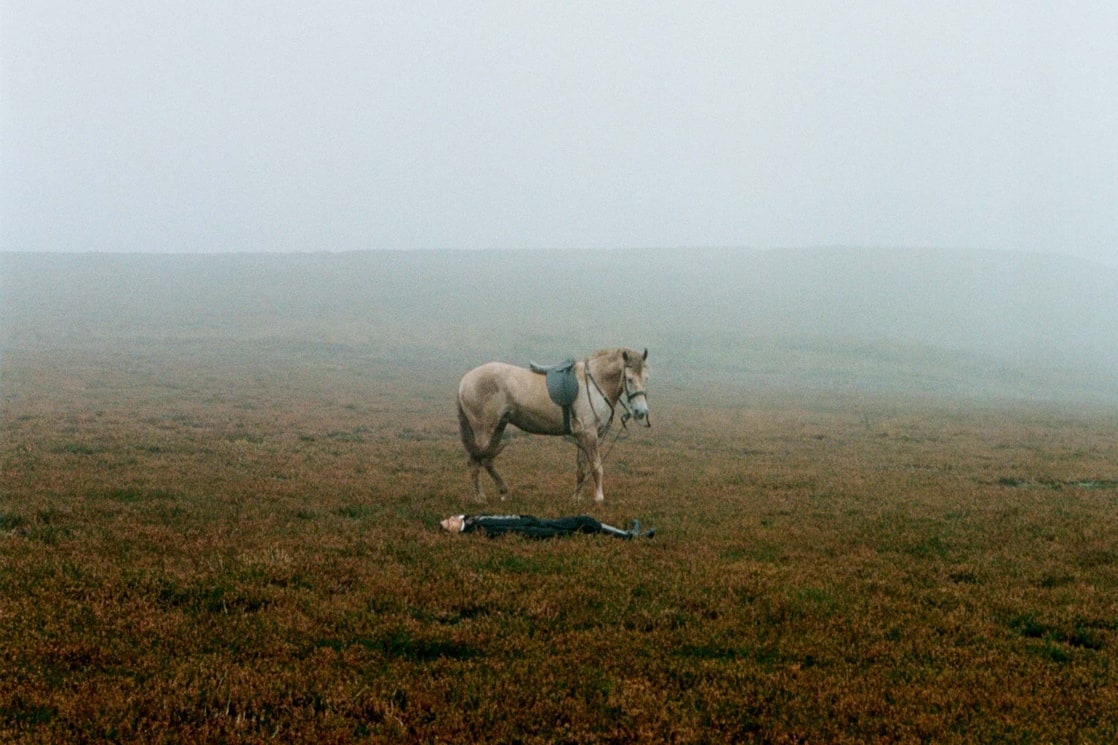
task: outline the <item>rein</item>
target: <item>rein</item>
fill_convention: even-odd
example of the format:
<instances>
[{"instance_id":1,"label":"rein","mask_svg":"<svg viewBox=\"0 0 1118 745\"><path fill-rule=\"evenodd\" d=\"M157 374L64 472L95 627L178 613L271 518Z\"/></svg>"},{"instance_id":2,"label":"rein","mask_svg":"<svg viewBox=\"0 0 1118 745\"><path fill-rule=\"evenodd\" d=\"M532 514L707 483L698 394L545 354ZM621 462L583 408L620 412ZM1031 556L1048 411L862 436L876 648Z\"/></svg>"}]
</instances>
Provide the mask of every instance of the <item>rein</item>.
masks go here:
<instances>
[{"instance_id":1,"label":"rein","mask_svg":"<svg viewBox=\"0 0 1118 745\"><path fill-rule=\"evenodd\" d=\"M611 425L615 414L615 405L604 392L591 372L590 363L590 357L584 359L584 369L586 379L593 384L595 388L610 408L610 415L604 426L598 426L598 432L599 437L607 431ZM597 420L597 412L592 400L589 387L587 385L586 390L588 403Z\"/></svg>"}]
</instances>

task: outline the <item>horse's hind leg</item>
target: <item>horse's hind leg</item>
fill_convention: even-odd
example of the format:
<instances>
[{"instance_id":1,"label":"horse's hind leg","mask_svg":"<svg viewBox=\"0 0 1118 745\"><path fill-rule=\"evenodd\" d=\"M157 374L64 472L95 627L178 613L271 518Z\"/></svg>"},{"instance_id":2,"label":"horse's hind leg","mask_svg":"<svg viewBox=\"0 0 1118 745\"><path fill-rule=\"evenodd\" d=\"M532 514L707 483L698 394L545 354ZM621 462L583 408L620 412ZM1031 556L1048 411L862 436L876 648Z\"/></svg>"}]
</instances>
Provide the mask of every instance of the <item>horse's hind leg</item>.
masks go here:
<instances>
[{"instance_id":1,"label":"horse's hind leg","mask_svg":"<svg viewBox=\"0 0 1118 745\"><path fill-rule=\"evenodd\" d=\"M494 463L495 458L503 451L504 447L502 440L504 432L509 421L509 415L506 411L498 421L487 446L483 454L477 456L478 463L485 468L496 484L502 500L509 491L508 486L495 468Z\"/></svg>"},{"instance_id":2,"label":"horse's hind leg","mask_svg":"<svg viewBox=\"0 0 1118 745\"><path fill-rule=\"evenodd\" d=\"M576 485L574 495L575 500L581 499L583 487L586 479L586 456L580 445L576 450Z\"/></svg>"},{"instance_id":3,"label":"horse's hind leg","mask_svg":"<svg viewBox=\"0 0 1118 745\"><path fill-rule=\"evenodd\" d=\"M479 456L472 456L469 460L470 472L475 491L477 501L484 503L486 499L480 478L480 472L483 466L496 483L502 501L509 490L507 485L494 466L493 457Z\"/></svg>"},{"instance_id":4,"label":"horse's hind leg","mask_svg":"<svg viewBox=\"0 0 1118 745\"><path fill-rule=\"evenodd\" d=\"M494 457L483 459L482 464L495 482L503 501L509 490L507 484L496 470L494 464ZM475 481L477 477L475 470Z\"/></svg>"},{"instance_id":5,"label":"horse's hind leg","mask_svg":"<svg viewBox=\"0 0 1118 745\"><path fill-rule=\"evenodd\" d=\"M508 414L504 415L491 426L487 427L485 419L476 423L468 413L465 406L460 402L458 409L462 441L469 456L469 467L477 501L485 503L485 496L480 480L480 470L483 466L494 480L502 497L508 492L508 487L493 466L493 459L504 449L501 440L508 421ZM477 435L489 431L488 437Z\"/></svg>"}]
</instances>

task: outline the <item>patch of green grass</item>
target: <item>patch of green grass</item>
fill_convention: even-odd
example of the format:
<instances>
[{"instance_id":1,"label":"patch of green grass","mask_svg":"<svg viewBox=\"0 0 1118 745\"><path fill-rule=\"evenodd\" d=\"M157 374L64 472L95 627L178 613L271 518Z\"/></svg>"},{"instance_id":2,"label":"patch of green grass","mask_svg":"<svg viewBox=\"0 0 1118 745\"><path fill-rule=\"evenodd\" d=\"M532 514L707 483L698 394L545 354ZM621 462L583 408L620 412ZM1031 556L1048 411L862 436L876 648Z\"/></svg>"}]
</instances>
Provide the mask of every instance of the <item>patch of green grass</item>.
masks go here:
<instances>
[{"instance_id":1,"label":"patch of green grass","mask_svg":"<svg viewBox=\"0 0 1118 745\"><path fill-rule=\"evenodd\" d=\"M167 501L176 501L182 497L174 489L158 487L152 488L130 486L109 488L97 491L91 496L111 501L134 504Z\"/></svg>"},{"instance_id":2,"label":"patch of green grass","mask_svg":"<svg viewBox=\"0 0 1118 745\"><path fill-rule=\"evenodd\" d=\"M952 553L952 551L948 544L938 535L930 535L922 538L906 546L905 551L917 559L930 559L947 560Z\"/></svg>"},{"instance_id":3,"label":"patch of green grass","mask_svg":"<svg viewBox=\"0 0 1118 745\"><path fill-rule=\"evenodd\" d=\"M28 524L28 520L22 514L8 513L0 513L0 529L5 531L18 530L24 527Z\"/></svg>"},{"instance_id":4,"label":"patch of green grass","mask_svg":"<svg viewBox=\"0 0 1118 745\"><path fill-rule=\"evenodd\" d=\"M60 453L78 455L94 455L104 452L103 448L97 447L84 443L65 443L54 447L52 451L56 453Z\"/></svg>"},{"instance_id":5,"label":"patch of green grass","mask_svg":"<svg viewBox=\"0 0 1118 745\"><path fill-rule=\"evenodd\" d=\"M30 704L24 704L20 701L10 705L0 705L0 728L4 725L17 729L28 727L32 728L50 723L57 715L56 709L49 706Z\"/></svg>"},{"instance_id":6,"label":"patch of green grass","mask_svg":"<svg viewBox=\"0 0 1118 745\"><path fill-rule=\"evenodd\" d=\"M792 596L794 603L804 612L824 618L833 617L838 607L838 599L830 592L817 588L807 588L794 592Z\"/></svg>"},{"instance_id":7,"label":"patch of green grass","mask_svg":"<svg viewBox=\"0 0 1118 745\"><path fill-rule=\"evenodd\" d=\"M384 508L373 504L353 503L347 503L334 509L332 514L346 519L362 521L369 520L374 520L380 517L384 514Z\"/></svg>"}]
</instances>

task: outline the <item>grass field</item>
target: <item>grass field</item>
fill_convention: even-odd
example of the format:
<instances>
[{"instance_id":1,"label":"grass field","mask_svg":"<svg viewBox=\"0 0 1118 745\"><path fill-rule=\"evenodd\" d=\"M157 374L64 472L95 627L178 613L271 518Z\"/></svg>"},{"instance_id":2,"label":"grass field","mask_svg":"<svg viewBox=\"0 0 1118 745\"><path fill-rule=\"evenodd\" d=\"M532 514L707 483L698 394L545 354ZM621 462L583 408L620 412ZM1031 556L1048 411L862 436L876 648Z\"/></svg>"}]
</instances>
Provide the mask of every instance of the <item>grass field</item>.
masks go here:
<instances>
[{"instance_id":1,"label":"grass field","mask_svg":"<svg viewBox=\"0 0 1118 745\"><path fill-rule=\"evenodd\" d=\"M1118 418L1114 411L881 396L758 394L745 387L688 385L654 370L650 388L654 427L619 440L606 461L606 504L572 502L574 449L562 440L517 436L501 459L513 493L507 502L473 506L453 409L456 370L398 368L353 356L315 358L285 349L223 349L203 341L155 348L16 350L4 355L0 530L0 740L7 742L846 742L1112 742L1118 739ZM546 517L586 512L617 526L639 517L658 537L629 542L594 535L546 541L445 535L436 521L462 511L524 512Z\"/></svg>"}]
</instances>

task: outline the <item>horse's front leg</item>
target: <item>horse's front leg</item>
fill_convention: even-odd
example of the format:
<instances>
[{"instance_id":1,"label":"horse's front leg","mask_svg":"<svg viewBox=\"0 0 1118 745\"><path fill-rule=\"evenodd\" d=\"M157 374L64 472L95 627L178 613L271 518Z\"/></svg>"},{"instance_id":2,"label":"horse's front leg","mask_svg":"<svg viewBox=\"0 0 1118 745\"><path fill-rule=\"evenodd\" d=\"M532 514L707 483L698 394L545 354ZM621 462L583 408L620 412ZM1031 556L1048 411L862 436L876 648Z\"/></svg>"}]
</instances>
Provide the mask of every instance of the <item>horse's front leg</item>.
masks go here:
<instances>
[{"instance_id":1,"label":"horse's front leg","mask_svg":"<svg viewBox=\"0 0 1118 745\"><path fill-rule=\"evenodd\" d=\"M603 484L603 469L598 447L597 437L591 436L583 438L580 442L579 479L578 484L579 492L585 479L584 469L588 465L594 481L594 501L600 503L604 501Z\"/></svg>"},{"instance_id":2,"label":"horse's front leg","mask_svg":"<svg viewBox=\"0 0 1118 745\"><path fill-rule=\"evenodd\" d=\"M596 442L588 458L589 458L595 485L595 501L599 503L604 502L603 481L603 468L602 461L598 452Z\"/></svg>"}]
</instances>

